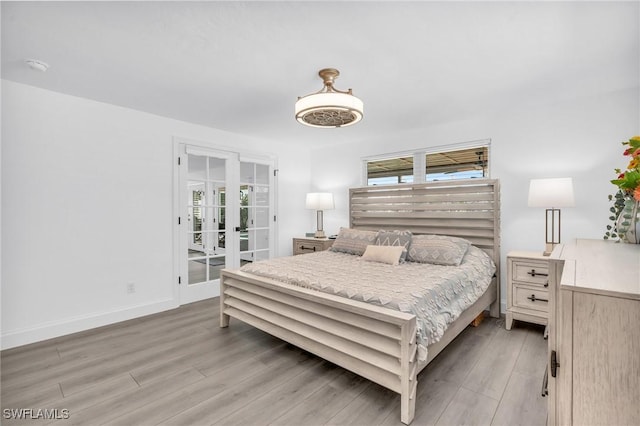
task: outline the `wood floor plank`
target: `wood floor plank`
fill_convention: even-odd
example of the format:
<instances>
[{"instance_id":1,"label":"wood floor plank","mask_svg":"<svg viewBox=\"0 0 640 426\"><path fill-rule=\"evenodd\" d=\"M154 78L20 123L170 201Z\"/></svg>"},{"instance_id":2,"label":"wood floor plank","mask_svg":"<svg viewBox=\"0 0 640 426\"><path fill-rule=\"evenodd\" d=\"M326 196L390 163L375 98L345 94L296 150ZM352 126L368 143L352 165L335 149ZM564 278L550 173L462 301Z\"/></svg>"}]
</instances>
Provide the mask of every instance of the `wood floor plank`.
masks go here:
<instances>
[{"instance_id":1,"label":"wood floor plank","mask_svg":"<svg viewBox=\"0 0 640 426\"><path fill-rule=\"evenodd\" d=\"M129 354L125 357L107 358L109 359L101 358L96 362L86 366L81 370L69 374L69 378L60 381L60 385L63 393L66 396L82 391L98 382L106 380L114 375L129 371L142 363L148 362L154 360L159 352L163 353L163 356L170 356L174 355L180 351L182 345L187 345L194 344L208 335L204 329L199 329L190 332L183 337L174 340L170 342L163 342Z\"/></svg>"},{"instance_id":2,"label":"wood floor plank","mask_svg":"<svg viewBox=\"0 0 640 426\"><path fill-rule=\"evenodd\" d=\"M257 374L233 387L229 388L227 392L221 393L159 424L182 426L186 424L213 424L228 415L240 409L282 383L300 374L305 370L323 361L321 359L296 349L289 356L293 358L287 363L280 363L264 372ZM286 352L280 355L285 356Z\"/></svg>"},{"instance_id":3,"label":"wood floor plank","mask_svg":"<svg viewBox=\"0 0 640 426\"><path fill-rule=\"evenodd\" d=\"M227 390L238 383L265 372L269 369L291 361L285 356L278 356L283 347L279 347L271 352L271 362L266 363L256 358L235 359L235 363L214 375L205 378L182 388L178 391L159 396L145 405L129 411L123 411L120 416L106 423L114 425L125 424L156 424L171 418L182 412Z\"/></svg>"},{"instance_id":4,"label":"wood floor plank","mask_svg":"<svg viewBox=\"0 0 640 426\"><path fill-rule=\"evenodd\" d=\"M527 330L513 328L510 332L503 329L498 330L491 338L487 350L483 351L478 360L462 384L463 387L474 392L483 394L495 400L499 400L502 396L527 334Z\"/></svg>"},{"instance_id":5,"label":"wood floor plank","mask_svg":"<svg viewBox=\"0 0 640 426\"><path fill-rule=\"evenodd\" d=\"M418 391L416 401L416 410L413 424L421 426L434 425L442 415L457 394L460 387L452 382L438 380L436 381L431 379L427 376L418 381ZM399 405L395 412L389 416L382 422L382 426L399 425Z\"/></svg>"},{"instance_id":6,"label":"wood floor plank","mask_svg":"<svg viewBox=\"0 0 640 426\"><path fill-rule=\"evenodd\" d=\"M476 425L481 426L490 424L498 405L498 400L492 398L476 392L471 391L461 387L443 413L435 424L439 426L463 425L467 425L471 426Z\"/></svg>"},{"instance_id":7,"label":"wood floor plank","mask_svg":"<svg viewBox=\"0 0 640 426\"><path fill-rule=\"evenodd\" d=\"M367 380L348 371L344 371L344 373L340 375L334 380L320 388L301 403L295 406L289 411L272 422L271 425L319 425L326 424L350 403L372 383Z\"/></svg>"},{"instance_id":8,"label":"wood floor plank","mask_svg":"<svg viewBox=\"0 0 640 426\"><path fill-rule=\"evenodd\" d=\"M70 420L38 420L37 425L147 425L160 424L200 425L204 424L289 425L372 425L400 426L399 395L236 320L224 329L218 327L219 301L215 298L169 311L5 351L0 354L3 363L0 378L1 408L69 409ZM542 328L522 323L510 332L504 331L503 321L488 319L476 328L468 328L419 375L414 426L441 424L521 424L526 414L537 426L546 416L546 400L538 398L546 360L547 341L541 338ZM34 425L34 420L12 420L2 418L2 424L11 426Z\"/></svg>"},{"instance_id":9,"label":"wood floor plank","mask_svg":"<svg viewBox=\"0 0 640 426\"><path fill-rule=\"evenodd\" d=\"M532 390L540 390L542 386L542 379L538 376L522 374L514 371L507 386L504 397L501 400L493 420L491 424L497 426L545 426L547 421L547 399L541 396L541 392L532 392Z\"/></svg>"},{"instance_id":10,"label":"wood floor plank","mask_svg":"<svg viewBox=\"0 0 640 426\"><path fill-rule=\"evenodd\" d=\"M521 351L520 352L513 371L539 378L543 377L546 365L547 355L548 351L547 342L543 337L544 331L544 327L531 327L528 331Z\"/></svg>"},{"instance_id":11,"label":"wood floor plank","mask_svg":"<svg viewBox=\"0 0 640 426\"><path fill-rule=\"evenodd\" d=\"M265 425L270 423L285 413L293 406L301 402L312 394L320 387L329 382L344 371L329 362L321 362L273 389L215 423L216 425L233 426L240 426L261 424Z\"/></svg>"},{"instance_id":12,"label":"wood floor plank","mask_svg":"<svg viewBox=\"0 0 640 426\"><path fill-rule=\"evenodd\" d=\"M426 376L433 382L445 382L460 385L462 384L480 358L480 356L488 350L490 341L486 336L482 336L475 333L466 333L451 343L423 370L422 374Z\"/></svg>"},{"instance_id":13,"label":"wood floor plank","mask_svg":"<svg viewBox=\"0 0 640 426\"><path fill-rule=\"evenodd\" d=\"M333 426L350 425L368 425L379 424L381 419L392 418L399 424L400 402L400 395L394 392L374 383L370 383L366 388L325 424Z\"/></svg>"},{"instance_id":14,"label":"wood floor plank","mask_svg":"<svg viewBox=\"0 0 640 426\"><path fill-rule=\"evenodd\" d=\"M45 385L34 388L27 389L19 393L9 393L5 396L3 398L2 404L12 408L25 407L31 407L44 406L48 403L62 398L62 393L58 384L56 383Z\"/></svg>"},{"instance_id":15,"label":"wood floor plank","mask_svg":"<svg viewBox=\"0 0 640 426\"><path fill-rule=\"evenodd\" d=\"M135 381L129 374L125 373L115 377L110 380L100 383L84 391L54 402L50 406L61 409L63 408L69 410L70 415L76 416L81 411L107 400L117 397L121 394L134 391L140 388ZM42 426L49 424L53 422L44 422Z\"/></svg>"},{"instance_id":16,"label":"wood floor plank","mask_svg":"<svg viewBox=\"0 0 640 426\"><path fill-rule=\"evenodd\" d=\"M123 413L132 412L149 403L168 394L172 394L176 391L188 385L203 379L203 375L193 368L189 367L162 380L157 381L147 386L134 389L118 393L115 397L104 400L77 412L71 412L69 420L63 420L54 423L59 426L86 425L103 424L121 416ZM121 424L132 424L126 421Z\"/></svg>"},{"instance_id":17,"label":"wood floor plank","mask_svg":"<svg viewBox=\"0 0 640 426\"><path fill-rule=\"evenodd\" d=\"M207 334L200 340L178 351L175 357L166 356L153 360L138 367L131 368L131 374L140 385L164 376L181 369L186 365L193 366L204 375L208 376L209 363L215 363L218 359L220 365L225 359L230 363L237 362L239 357L228 356L227 350L232 351L235 347L245 358L249 351L261 351L270 350L269 346L265 345L263 340L273 338L256 329L248 329L240 333L230 333L223 335L218 334L214 336ZM224 347L224 351L219 349ZM200 367L205 364L205 368Z\"/></svg>"}]
</instances>

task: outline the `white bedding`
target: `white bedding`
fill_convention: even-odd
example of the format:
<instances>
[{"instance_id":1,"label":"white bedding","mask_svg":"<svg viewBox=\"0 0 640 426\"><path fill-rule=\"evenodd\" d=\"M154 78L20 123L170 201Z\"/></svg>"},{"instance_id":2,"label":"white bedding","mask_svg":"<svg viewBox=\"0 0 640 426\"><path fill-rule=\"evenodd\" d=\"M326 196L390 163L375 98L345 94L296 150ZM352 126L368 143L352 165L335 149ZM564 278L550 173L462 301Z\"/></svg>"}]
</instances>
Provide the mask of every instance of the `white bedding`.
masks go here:
<instances>
[{"instance_id":1,"label":"white bedding","mask_svg":"<svg viewBox=\"0 0 640 426\"><path fill-rule=\"evenodd\" d=\"M245 272L312 289L386 307L416 315L418 352L419 361L424 361L427 356L427 346L440 340L446 329L465 309L473 304L487 290L495 271L495 265L489 256L478 248L470 246L460 266L446 266L411 262L395 265L366 261L356 255L327 251L289 257L276 258L245 265L240 269Z\"/></svg>"}]
</instances>

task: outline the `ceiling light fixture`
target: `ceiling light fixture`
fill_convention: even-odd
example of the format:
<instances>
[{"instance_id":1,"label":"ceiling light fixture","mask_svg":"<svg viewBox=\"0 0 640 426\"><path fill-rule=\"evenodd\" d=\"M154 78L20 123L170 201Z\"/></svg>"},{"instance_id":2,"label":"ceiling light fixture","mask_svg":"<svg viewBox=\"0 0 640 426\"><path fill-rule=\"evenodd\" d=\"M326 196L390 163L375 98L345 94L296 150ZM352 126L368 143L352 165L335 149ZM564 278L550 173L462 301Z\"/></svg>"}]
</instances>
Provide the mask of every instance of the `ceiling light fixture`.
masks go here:
<instances>
[{"instance_id":1,"label":"ceiling light fixture","mask_svg":"<svg viewBox=\"0 0 640 426\"><path fill-rule=\"evenodd\" d=\"M42 72L46 72L48 70L49 66L48 64L42 61L34 59L26 59L25 62L31 69Z\"/></svg>"},{"instance_id":2,"label":"ceiling light fixture","mask_svg":"<svg viewBox=\"0 0 640 426\"><path fill-rule=\"evenodd\" d=\"M324 80L324 86L320 91L303 97L299 97L295 105L295 116L297 121L303 124L314 127L332 128L349 126L358 122L363 118L363 102L352 94L352 89L345 91L336 90L333 85L335 80L340 74L337 69L329 68L319 70L319 76Z\"/></svg>"}]
</instances>

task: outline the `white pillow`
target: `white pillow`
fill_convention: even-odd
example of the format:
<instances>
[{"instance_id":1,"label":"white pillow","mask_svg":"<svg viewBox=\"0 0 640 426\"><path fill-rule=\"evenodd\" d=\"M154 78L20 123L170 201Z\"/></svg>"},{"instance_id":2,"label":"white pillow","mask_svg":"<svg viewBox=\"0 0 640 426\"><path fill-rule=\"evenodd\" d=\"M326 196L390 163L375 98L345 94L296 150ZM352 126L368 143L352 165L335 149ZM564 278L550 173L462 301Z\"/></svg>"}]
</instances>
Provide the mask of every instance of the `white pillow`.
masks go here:
<instances>
[{"instance_id":1,"label":"white pillow","mask_svg":"<svg viewBox=\"0 0 640 426\"><path fill-rule=\"evenodd\" d=\"M385 263L392 265L398 265L400 261L400 258L405 250L404 246L388 246L368 245L365 251L362 256L362 260Z\"/></svg>"}]
</instances>

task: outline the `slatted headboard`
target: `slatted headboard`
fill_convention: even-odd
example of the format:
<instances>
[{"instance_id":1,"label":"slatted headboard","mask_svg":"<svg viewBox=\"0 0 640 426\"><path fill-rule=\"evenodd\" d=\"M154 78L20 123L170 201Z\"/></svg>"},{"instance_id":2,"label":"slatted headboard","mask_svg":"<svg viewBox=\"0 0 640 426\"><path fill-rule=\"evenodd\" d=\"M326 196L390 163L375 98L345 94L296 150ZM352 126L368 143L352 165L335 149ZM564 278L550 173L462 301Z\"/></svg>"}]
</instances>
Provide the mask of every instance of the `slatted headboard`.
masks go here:
<instances>
[{"instance_id":1,"label":"slatted headboard","mask_svg":"<svg viewBox=\"0 0 640 426\"><path fill-rule=\"evenodd\" d=\"M414 234L437 234L455 236L467 239L474 245L484 250L493 258L499 272L500 250L500 200L499 181L495 179L471 179L460 181L445 181L416 184L407 184L383 186L372 186L350 189L350 227L358 229L379 230L409 230Z\"/></svg>"}]
</instances>

